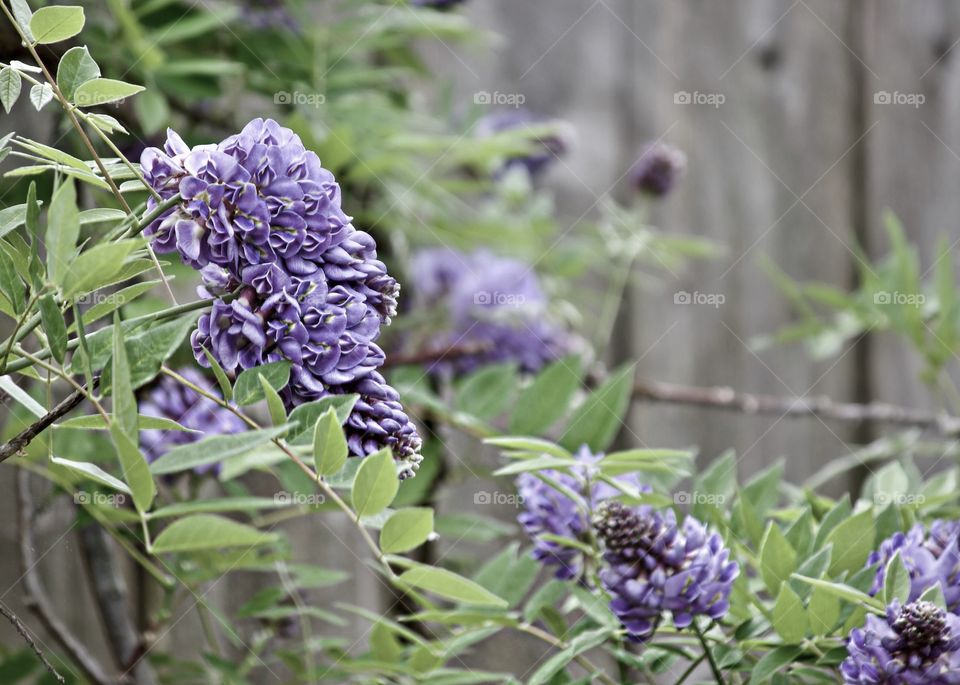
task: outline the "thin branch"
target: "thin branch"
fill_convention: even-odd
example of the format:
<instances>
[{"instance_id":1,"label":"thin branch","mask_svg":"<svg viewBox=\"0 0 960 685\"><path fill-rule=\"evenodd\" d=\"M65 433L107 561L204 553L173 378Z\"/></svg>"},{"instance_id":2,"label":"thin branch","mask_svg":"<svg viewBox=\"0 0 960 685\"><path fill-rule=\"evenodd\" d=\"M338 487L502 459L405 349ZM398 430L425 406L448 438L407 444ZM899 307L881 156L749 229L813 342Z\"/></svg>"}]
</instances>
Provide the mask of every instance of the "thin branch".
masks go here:
<instances>
[{"instance_id":1,"label":"thin branch","mask_svg":"<svg viewBox=\"0 0 960 685\"><path fill-rule=\"evenodd\" d=\"M733 411L749 415L772 415L796 418L813 417L836 421L883 423L936 430L945 436L960 433L960 417L925 411L908 407L878 402L866 404L838 402L826 396L796 398L738 392L729 387L716 386L712 387L685 386L641 379L634 384L633 396L636 400L697 406L703 408Z\"/></svg>"},{"instance_id":2,"label":"thin branch","mask_svg":"<svg viewBox=\"0 0 960 685\"><path fill-rule=\"evenodd\" d=\"M110 685L116 681L108 677L104 668L80 641L76 639L56 614L36 573L38 561L35 555L35 545L33 537L32 521L34 509L29 484L29 471L17 469L18 527L23 580L26 590L26 599L29 607L37 616L49 634L55 639L90 680L97 685Z\"/></svg>"},{"instance_id":3,"label":"thin branch","mask_svg":"<svg viewBox=\"0 0 960 685\"><path fill-rule=\"evenodd\" d=\"M7 618L38 658L49 673L60 683L64 683L65 679L46 658L32 637L27 629L15 613L2 604L0 604L0 614Z\"/></svg>"},{"instance_id":4,"label":"thin branch","mask_svg":"<svg viewBox=\"0 0 960 685\"><path fill-rule=\"evenodd\" d=\"M41 433L80 404L86 396L86 392L75 390L46 414L0 447L0 463L19 453L23 450ZM94 383L95 388L98 380Z\"/></svg>"},{"instance_id":5,"label":"thin branch","mask_svg":"<svg viewBox=\"0 0 960 685\"><path fill-rule=\"evenodd\" d=\"M491 351L491 345L487 343L469 343L434 349L421 350L408 353L394 353L387 356L384 367L396 367L406 365L431 365L435 363L446 362Z\"/></svg>"}]
</instances>

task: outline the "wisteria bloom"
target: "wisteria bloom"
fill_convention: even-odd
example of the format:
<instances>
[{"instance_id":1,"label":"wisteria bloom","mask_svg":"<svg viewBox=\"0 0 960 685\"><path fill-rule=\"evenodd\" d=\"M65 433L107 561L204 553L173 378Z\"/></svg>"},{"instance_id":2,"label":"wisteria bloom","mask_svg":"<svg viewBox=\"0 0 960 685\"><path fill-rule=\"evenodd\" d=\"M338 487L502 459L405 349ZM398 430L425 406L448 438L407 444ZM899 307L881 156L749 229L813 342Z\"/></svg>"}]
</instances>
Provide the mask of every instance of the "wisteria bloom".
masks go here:
<instances>
[{"instance_id":1,"label":"wisteria bloom","mask_svg":"<svg viewBox=\"0 0 960 685\"><path fill-rule=\"evenodd\" d=\"M207 436L243 432L247 427L240 417L229 411L225 411L221 406L168 376L162 376L159 381L143 390L139 399L139 411L145 416L170 419L195 432L153 429L142 430L140 436L141 447L147 460L152 462L175 447L196 441ZM192 368L183 368L177 372L193 384L219 398L219 392L205 376ZM196 468L200 473L217 468L216 464Z\"/></svg>"},{"instance_id":2,"label":"wisteria bloom","mask_svg":"<svg viewBox=\"0 0 960 685\"><path fill-rule=\"evenodd\" d=\"M868 567L879 563L871 594L875 595L882 590L886 565L898 550L911 579L911 589L908 601L915 601L927 590L940 583L948 609L953 613L960 614L960 521L938 521L932 523L928 531L922 523L918 523L905 533L899 532L882 542L878 550L871 554L867 562Z\"/></svg>"},{"instance_id":3,"label":"wisteria bloom","mask_svg":"<svg viewBox=\"0 0 960 685\"><path fill-rule=\"evenodd\" d=\"M509 131L525 131L552 123L555 130L536 139L534 149L529 153L512 157L506 160L504 170L516 167L522 167L533 177L539 176L554 162L569 151L572 146L572 137L558 123L523 108L517 108L498 110L479 119L474 129L477 136L482 138Z\"/></svg>"},{"instance_id":4,"label":"wisteria bloom","mask_svg":"<svg viewBox=\"0 0 960 685\"><path fill-rule=\"evenodd\" d=\"M518 494L524 509L517 519L534 543L533 557L546 566L553 567L555 576L560 579L582 578L584 568L583 553L576 548L545 538L544 535L555 535L585 543L589 542L592 515L604 501L621 493L617 488L599 479L597 466L603 455L593 455L585 445L576 454L576 465L569 472L545 469L541 474L563 489L558 489L551 484L531 473L521 473L517 479ZM621 481L637 490L646 491L632 474L618 477Z\"/></svg>"},{"instance_id":5,"label":"wisteria bloom","mask_svg":"<svg viewBox=\"0 0 960 685\"><path fill-rule=\"evenodd\" d=\"M864 627L852 630L847 646L848 656L840 666L844 681L849 685L955 685L960 682L960 618L927 601L913 602L902 606L896 601L887 608L885 616L868 615Z\"/></svg>"},{"instance_id":6,"label":"wisteria bloom","mask_svg":"<svg viewBox=\"0 0 960 685\"><path fill-rule=\"evenodd\" d=\"M594 522L597 534L604 546L604 564L599 573L603 586L613 597L610 607L625 628L631 640L641 642L649 639L668 611L676 628L689 627L698 615L718 619L726 614L733 583L739 573L738 563L729 560L729 552L718 533L709 533L705 525L689 516L679 526L673 510L658 511L649 506L631 507L612 501L604 505Z\"/></svg>"},{"instance_id":7,"label":"wisteria bloom","mask_svg":"<svg viewBox=\"0 0 960 685\"><path fill-rule=\"evenodd\" d=\"M432 335L428 343L435 348L458 348L465 353L452 354L436 363L431 370L439 372L449 370L460 375L488 364L514 361L522 372L534 373L550 362L570 352L577 343L575 335L550 320L548 299L534 270L524 262L483 251L467 254L448 248L431 248L415 253L411 265L411 278L418 304L428 307L438 307L445 312L446 325Z\"/></svg>"},{"instance_id":8,"label":"wisteria bloom","mask_svg":"<svg viewBox=\"0 0 960 685\"><path fill-rule=\"evenodd\" d=\"M654 142L645 146L640 157L630 172L630 179L633 186L639 191L652 196L659 197L665 196L673 189L684 173L686 166L686 155L678 149L660 142Z\"/></svg>"},{"instance_id":9,"label":"wisteria bloom","mask_svg":"<svg viewBox=\"0 0 960 685\"><path fill-rule=\"evenodd\" d=\"M148 148L140 159L145 178L163 200L179 194L180 201L145 229L158 253L177 252L183 261L202 272L204 294L221 297L200 319L191 340L198 363L207 366L206 349L231 373L283 359L291 362L290 383L281 391L288 408L332 394L359 394L360 400L345 427L352 452L360 457L387 446L402 464L401 477L411 475L419 462L420 437L378 369L384 364L384 353L376 343L382 326L389 324L396 311L399 286L378 258L372 236L355 228L342 208L340 188L334 177L292 131L271 120L254 119L238 134L214 145L189 146L171 130L163 149ZM151 198L148 211L158 204Z\"/></svg>"}]
</instances>

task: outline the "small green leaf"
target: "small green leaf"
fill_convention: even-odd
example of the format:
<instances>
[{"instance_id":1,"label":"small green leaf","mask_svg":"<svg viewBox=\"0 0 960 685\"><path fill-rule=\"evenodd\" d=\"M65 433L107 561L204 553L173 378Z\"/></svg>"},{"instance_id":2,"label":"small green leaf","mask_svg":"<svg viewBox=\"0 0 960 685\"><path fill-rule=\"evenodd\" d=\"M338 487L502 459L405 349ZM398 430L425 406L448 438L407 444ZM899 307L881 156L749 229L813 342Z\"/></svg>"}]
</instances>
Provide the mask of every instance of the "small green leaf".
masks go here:
<instances>
[{"instance_id":1,"label":"small green leaf","mask_svg":"<svg viewBox=\"0 0 960 685\"><path fill-rule=\"evenodd\" d=\"M926 601L932 603L946 611L948 609L941 583L939 581L935 584L924 591L918 599L918 601Z\"/></svg>"},{"instance_id":2,"label":"small green leaf","mask_svg":"<svg viewBox=\"0 0 960 685\"><path fill-rule=\"evenodd\" d=\"M285 360L281 360L246 370L238 375L234 388L234 401L240 406L246 406L264 399L264 394L260 379L262 375L275 390L280 390L288 383L291 363Z\"/></svg>"},{"instance_id":3,"label":"small green leaf","mask_svg":"<svg viewBox=\"0 0 960 685\"><path fill-rule=\"evenodd\" d=\"M333 407L341 426L347 421L358 398L356 394L348 395L335 395L322 398L318 400L297 406L290 412L289 421L295 425L287 439L292 443L300 444L312 441L316 420L329 409Z\"/></svg>"},{"instance_id":4,"label":"small green leaf","mask_svg":"<svg viewBox=\"0 0 960 685\"><path fill-rule=\"evenodd\" d=\"M132 84L117 80L105 78L94 78L78 86L74 94L74 102L80 107L90 107L120 101L144 90L143 86Z\"/></svg>"},{"instance_id":5,"label":"small green leaf","mask_svg":"<svg viewBox=\"0 0 960 685\"><path fill-rule=\"evenodd\" d=\"M283 434L290 426L286 425L272 428L227 435L213 435L196 442L186 444L175 447L151 463L150 468L151 472L158 475L178 472L218 462L249 451Z\"/></svg>"},{"instance_id":6,"label":"small green leaf","mask_svg":"<svg viewBox=\"0 0 960 685\"><path fill-rule=\"evenodd\" d=\"M90 415L74 417L65 421L55 424L54 428L80 430L106 430L110 427L99 413ZM187 428L169 418L139 415L138 420L138 426L140 430L154 430L173 431L193 433L201 432Z\"/></svg>"},{"instance_id":7,"label":"small green leaf","mask_svg":"<svg viewBox=\"0 0 960 685\"><path fill-rule=\"evenodd\" d=\"M371 516L380 513L390 505L397 493L399 486L396 467L390 449L386 448L371 455L363 457L354 482L351 496L354 509L359 517Z\"/></svg>"},{"instance_id":8,"label":"small green leaf","mask_svg":"<svg viewBox=\"0 0 960 685\"><path fill-rule=\"evenodd\" d=\"M883 596L884 601L888 606L895 600L905 603L909 597L911 586L910 574L903 562L900 550L898 550L888 562L884 572Z\"/></svg>"},{"instance_id":9,"label":"small green leaf","mask_svg":"<svg viewBox=\"0 0 960 685\"><path fill-rule=\"evenodd\" d=\"M76 193L73 181L67 178L53 194L47 218L46 244L47 250L47 270L51 279L59 285L63 285L64 277L75 257L76 245L80 230L79 213L76 202Z\"/></svg>"},{"instance_id":10,"label":"small green leaf","mask_svg":"<svg viewBox=\"0 0 960 685\"><path fill-rule=\"evenodd\" d=\"M318 418L315 425L313 445L314 459L318 475L323 476L330 476L340 471L347 459L349 450L340 421L334 408L330 407L327 412Z\"/></svg>"},{"instance_id":11,"label":"small green leaf","mask_svg":"<svg viewBox=\"0 0 960 685\"><path fill-rule=\"evenodd\" d=\"M841 604L840 599L835 595L821 587L815 587L810 597L808 611L810 626L814 634L818 636L827 636L840 618Z\"/></svg>"},{"instance_id":12,"label":"small green leaf","mask_svg":"<svg viewBox=\"0 0 960 685\"><path fill-rule=\"evenodd\" d=\"M30 30L37 44L47 44L54 43L68 39L80 33L84 25L85 19L83 7L74 6L51 6L38 9L33 15L30 21Z\"/></svg>"},{"instance_id":13,"label":"small green leaf","mask_svg":"<svg viewBox=\"0 0 960 685\"><path fill-rule=\"evenodd\" d=\"M785 537L775 522L769 522L760 550L761 574L764 582L768 590L772 595L777 593L780 587L796 569L797 563L797 554Z\"/></svg>"},{"instance_id":14,"label":"small green leaf","mask_svg":"<svg viewBox=\"0 0 960 685\"><path fill-rule=\"evenodd\" d=\"M16 21L28 42L34 42L34 38L30 30L30 22L32 13L26 0L11 0L10 3Z\"/></svg>"},{"instance_id":15,"label":"small green leaf","mask_svg":"<svg viewBox=\"0 0 960 685\"><path fill-rule=\"evenodd\" d=\"M787 643L797 643L803 640L808 630L808 621L802 601L798 595L786 583L782 585L772 612L774 629Z\"/></svg>"},{"instance_id":16,"label":"small green leaf","mask_svg":"<svg viewBox=\"0 0 960 685\"><path fill-rule=\"evenodd\" d=\"M49 347L54 358L60 365L64 361L67 349L67 331L65 321L62 313L52 294L48 294L40 299L39 304L42 325L46 334Z\"/></svg>"},{"instance_id":17,"label":"small green leaf","mask_svg":"<svg viewBox=\"0 0 960 685\"><path fill-rule=\"evenodd\" d=\"M112 384L111 388L113 403L114 421L116 425L131 441L136 446L139 440L138 417L138 408L131 381L127 353L120 326L119 314L114 312L112 370Z\"/></svg>"},{"instance_id":18,"label":"small green leaf","mask_svg":"<svg viewBox=\"0 0 960 685\"><path fill-rule=\"evenodd\" d=\"M22 79L17 71L9 67L0 68L0 103L8 114L20 95L22 84Z\"/></svg>"},{"instance_id":19,"label":"small green leaf","mask_svg":"<svg viewBox=\"0 0 960 685\"><path fill-rule=\"evenodd\" d=\"M51 85L46 82L41 84L35 84L31 86L29 97L31 102L37 111L43 110L41 109L53 99L53 90Z\"/></svg>"},{"instance_id":20,"label":"small green leaf","mask_svg":"<svg viewBox=\"0 0 960 685\"><path fill-rule=\"evenodd\" d=\"M448 570L430 566L418 565L402 573L399 578L401 582L427 591L453 601L470 605L506 607L507 602L476 583Z\"/></svg>"},{"instance_id":21,"label":"small green leaf","mask_svg":"<svg viewBox=\"0 0 960 685\"><path fill-rule=\"evenodd\" d=\"M428 540L433 531L433 510L429 508L408 508L396 511L385 523L380 534L380 548L385 553L403 553L416 548Z\"/></svg>"},{"instance_id":22,"label":"small green leaf","mask_svg":"<svg viewBox=\"0 0 960 685\"><path fill-rule=\"evenodd\" d=\"M629 405L629 397L633 387L634 365L628 364L615 371L611 377L586 398L572 415L560 442L568 450L574 451L586 444L593 452L600 452L606 449L619 431Z\"/></svg>"},{"instance_id":23,"label":"small green leaf","mask_svg":"<svg viewBox=\"0 0 960 685\"><path fill-rule=\"evenodd\" d=\"M885 613L885 606L882 601L850 586L843 584L804 576L794 573L791 578L809 585L816 589L820 588L841 599L867 608L877 613Z\"/></svg>"},{"instance_id":24,"label":"small green leaf","mask_svg":"<svg viewBox=\"0 0 960 685\"><path fill-rule=\"evenodd\" d=\"M757 663L751 673L749 685L759 685L765 682L774 674L793 662L803 651L801 647L793 645L787 645L778 647L764 655Z\"/></svg>"},{"instance_id":25,"label":"small green leaf","mask_svg":"<svg viewBox=\"0 0 960 685\"><path fill-rule=\"evenodd\" d=\"M575 356L553 362L545 368L521 394L516 405L516 409L511 415L509 432L518 435L536 435L544 433L566 413L574 394L580 385L582 372L580 362Z\"/></svg>"},{"instance_id":26,"label":"small green leaf","mask_svg":"<svg viewBox=\"0 0 960 685\"><path fill-rule=\"evenodd\" d=\"M233 388L231 383L225 372L220 364L212 354L204 347L202 349L207 360L220 388L222 397L227 402L231 402L233 398Z\"/></svg>"},{"instance_id":27,"label":"small green leaf","mask_svg":"<svg viewBox=\"0 0 960 685\"><path fill-rule=\"evenodd\" d=\"M129 484L135 506L140 513L148 511L156 494L156 487L150 472L145 458L135 443L131 441L115 421L110 427L110 432L115 445L123 473L121 478Z\"/></svg>"},{"instance_id":28,"label":"small green leaf","mask_svg":"<svg viewBox=\"0 0 960 685\"><path fill-rule=\"evenodd\" d=\"M251 548L255 546L272 543L278 539L278 535L264 533L252 527L215 514L196 514L173 522L158 535L152 546L152 553L184 552L235 547Z\"/></svg>"},{"instance_id":29,"label":"small green leaf","mask_svg":"<svg viewBox=\"0 0 960 685\"><path fill-rule=\"evenodd\" d=\"M269 413L271 417L272 424L275 426L286 424L286 411L284 407L282 399L266 378L261 374L259 378L267 403Z\"/></svg>"},{"instance_id":30,"label":"small green leaf","mask_svg":"<svg viewBox=\"0 0 960 685\"><path fill-rule=\"evenodd\" d=\"M132 239L97 244L79 255L68 268L63 278L63 292L65 298L73 298L104 286L121 270L127 257L141 241Z\"/></svg>"},{"instance_id":31,"label":"small green leaf","mask_svg":"<svg viewBox=\"0 0 960 685\"><path fill-rule=\"evenodd\" d=\"M64 467L96 482L111 488L128 494L132 494L129 487L123 482L106 472L94 463L79 462L52 456L50 461L54 464Z\"/></svg>"},{"instance_id":32,"label":"small green leaf","mask_svg":"<svg viewBox=\"0 0 960 685\"><path fill-rule=\"evenodd\" d=\"M16 264L8 253L4 245L0 245L0 291L10 304L14 314L18 315L26 308L26 288L18 272Z\"/></svg>"},{"instance_id":33,"label":"small green leaf","mask_svg":"<svg viewBox=\"0 0 960 685\"><path fill-rule=\"evenodd\" d=\"M503 412L510 401L516 384L517 372L516 364L512 363L490 364L466 377L458 387L453 405L458 410L484 420L492 419Z\"/></svg>"},{"instance_id":34,"label":"small green leaf","mask_svg":"<svg viewBox=\"0 0 960 685\"><path fill-rule=\"evenodd\" d=\"M68 101L72 102L77 88L84 83L100 76L100 69L96 62L91 56L86 46L75 46L66 51L60 60L57 71L56 80L61 93Z\"/></svg>"},{"instance_id":35,"label":"small green leaf","mask_svg":"<svg viewBox=\"0 0 960 685\"><path fill-rule=\"evenodd\" d=\"M852 572L862 568L873 548L875 536L875 528L872 510L867 510L846 519L838 524L827 537L827 543L832 543L834 552L830 568L830 576L836 576L845 571Z\"/></svg>"}]
</instances>

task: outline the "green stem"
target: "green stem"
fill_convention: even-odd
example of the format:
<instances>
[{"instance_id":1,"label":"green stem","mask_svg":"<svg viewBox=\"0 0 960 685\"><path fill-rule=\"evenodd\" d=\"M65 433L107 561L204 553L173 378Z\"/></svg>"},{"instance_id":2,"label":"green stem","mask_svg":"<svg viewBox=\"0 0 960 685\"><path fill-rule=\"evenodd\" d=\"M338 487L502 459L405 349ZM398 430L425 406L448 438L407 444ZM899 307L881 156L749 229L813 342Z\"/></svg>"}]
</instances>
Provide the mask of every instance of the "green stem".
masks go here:
<instances>
[{"instance_id":1,"label":"green stem","mask_svg":"<svg viewBox=\"0 0 960 685\"><path fill-rule=\"evenodd\" d=\"M516 630L537 638L559 650L563 650L568 648L569 644L536 626L531 624L524 623L516 626ZM586 657L582 655L577 655L573 660L590 673L606 685L618 685L613 679L594 664Z\"/></svg>"},{"instance_id":2,"label":"green stem","mask_svg":"<svg viewBox=\"0 0 960 685\"><path fill-rule=\"evenodd\" d=\"M693 673L697 668L705 659L707 655L702 655L693 661L688 669L684 671L684 672L676 682L675 685L682 685Z\"/></svg>"},{"instance_id":3,"label":"green stem","mask_svg":"<svg viewBox=\"0 0 960 685\"><path fill-rule=\"evenodd\" d=\"M707 640L702 630L694 619L692 627L699 640L714 677L718 685L726 685L721 671L707 642Z\"/></svg>"}]
</instances>

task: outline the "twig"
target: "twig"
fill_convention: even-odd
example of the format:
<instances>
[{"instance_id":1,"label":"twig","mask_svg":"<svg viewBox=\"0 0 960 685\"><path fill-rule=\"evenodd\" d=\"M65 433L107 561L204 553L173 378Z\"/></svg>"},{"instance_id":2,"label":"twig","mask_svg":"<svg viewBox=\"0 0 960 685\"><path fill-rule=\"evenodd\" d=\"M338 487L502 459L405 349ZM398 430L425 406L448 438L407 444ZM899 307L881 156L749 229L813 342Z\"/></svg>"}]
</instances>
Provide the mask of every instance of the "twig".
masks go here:
<instances>
[{"instance_id":1,"label":"twig","mask_svg":"<svg viewBox=\"0 0 960 685\"><path fill-rule=\"evenodd\" d=\"M718 685L725 685L725 681L719 666L716 661L703 631L694 619L692 627L700 642L705 656L709 664L712 673Z\"/></svg>"},{"instance_id":2,"label":"twig","mask_svg":"<svg viewBox=\"0 0 960 685\"><path fill-rule=\"evenodd\" d=\"M4 605L0 603L0 614L7 618L17 631L27 643L49 673L60 683L64 683L65 679L46 658L35 642L27 629L18 617Z\"/></svg>"},{"instance_id":3,"label":"twig","mask_svg":"<svg viewBox=\"0 0 960 685\"><path fill-rule=\"evenodd\" d=\"M108 678L103 667L81 642L75 638L57 616L36 573L38 561L35 556L35 548L32 529L33 505L29 487L29 472L18 468L17 475L18 522L23 582L26 588L26 597L29 607L37 616L49 634L55 639L90 680L97 685L111 685L112 679Z\"/></svg>"},{"instance_id":4,"label":"twig","mask_svg":"<svg viewBox=\"0 0 960 685\"><path fill-rule=\"evenodd\" d=\"M75 390L46 414L0 447L0 462L4 461L10 457L19 453L23 450L41 433L80 404L87 395L79 390ZM96 388L98 377L93 384Z\"/></svg>"},{"instance_id":5,"label":"twig","mask_svg":"<svg viewBox=\"0 0 960 685\"><path fill-rule=\"evenodd\" d=\"M404 354L393 353L387 356L384 367L394 367L406 365L428 365L453 360L464 357L485 353L491 351L491 346L486 343L469 343L434 349L422 350Z\"/></svg>"},{"instance_id":6,"label":"twig","mask_svg":"<svg viewBox=\"0 0 960 685\"><path fill-rule=\"evenodd\" d=\"M827 420L884 423L938 430L942 435L954 435L960 432L960 417L878 402L866 404L838 402L826 396L803 398L795 398L738 392L727 386L702 387L678 385L654 381L641 380L635 383L633 397L637 400L689 405L712 409L734 411L749 415L772 415L798 418L807 417L817 417Z\"/></svg>"}]
</instances>

